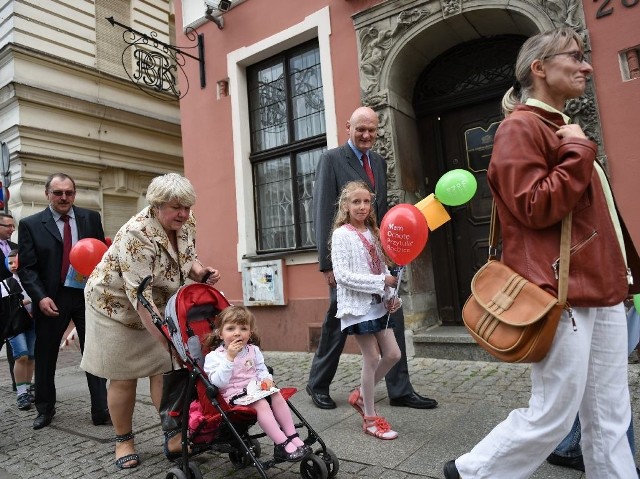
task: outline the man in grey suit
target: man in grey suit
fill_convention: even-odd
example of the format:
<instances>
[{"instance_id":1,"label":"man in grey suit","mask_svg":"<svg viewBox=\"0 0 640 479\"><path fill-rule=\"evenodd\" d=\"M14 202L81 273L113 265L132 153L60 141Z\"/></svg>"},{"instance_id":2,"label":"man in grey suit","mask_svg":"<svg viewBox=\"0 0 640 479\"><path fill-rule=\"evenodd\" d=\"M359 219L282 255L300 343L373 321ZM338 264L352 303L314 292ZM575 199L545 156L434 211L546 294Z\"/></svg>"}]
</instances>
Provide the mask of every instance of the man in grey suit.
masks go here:
<instances>
[{"instance_id":1,"label":"man in grey suit","mask_svg":"<svg viewBox=\"0 0 640 479\"><path fill-rule=\"evenodd\" d=\"M350 181L360 180L366 182L375 194L375 212L379 224L388 209L387 191L386 160L371 149L377 137L378 115L369 107L360 107L354 111L346 125L349 138L347 143L339 147L329 150L322 155L317 166L313 195L313 217L317 245L319 253L319 266L329 286L330 296L330 306L323 324L318 347L314 356L306 389L315 405L322 409L332 409L337 406L329 394L329 387L335 375L347 335L340 330L340 320L335 317L337 310L336 283L333 273L328 242L331 235L337 200L344 185ZM401 360L389 371L385 378L391 405L425 409L437 407L437 401L421 396L414 391L409 378L404 331L404 316L401 308L394 315L395 325L394 332L402 354Z\"/></svg>"},{"instance_id":2,"label":"man in grey suit","mask_svg":"<svg viewBox=\"0 0 640 479\"><path fill-rule=\"evenodd\" d=\"M42 211L22 219L19 224L19 274L23 287L32 300L36 334L35 355L35 403L38 414L33 423L33 429L40 429L49 425L55 413L56 396L55 373L60 343L65 332L72 319L76 327L82 351L84 347L85 319L84 286L75 275L64 255L65 242L69 247L84 238L94 238L105 241L99 212L74 206L76 187L74 180L64 173L54 173L48 177L45 186L45 193L50 205ZM91 414L94 425L101 425L109 422L106 385L105 379L86 373L91 399Z\"/></svg>"}]
</instances>

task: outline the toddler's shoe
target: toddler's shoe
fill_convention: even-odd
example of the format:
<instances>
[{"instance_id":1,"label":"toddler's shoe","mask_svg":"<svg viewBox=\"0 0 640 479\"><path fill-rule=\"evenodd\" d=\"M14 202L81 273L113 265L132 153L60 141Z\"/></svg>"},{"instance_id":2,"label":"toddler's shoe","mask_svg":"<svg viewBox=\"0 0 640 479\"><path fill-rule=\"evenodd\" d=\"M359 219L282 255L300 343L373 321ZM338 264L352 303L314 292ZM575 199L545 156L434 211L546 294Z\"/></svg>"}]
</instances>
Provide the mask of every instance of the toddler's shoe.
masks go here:
<instances>
[{"instance_id":1,"label":"toddler's shoe","mask_svg":"<svg viewBox=\"0 0 640 479\"><path fill-rule=\"evenodd\" d=\"M289 439L283 443L274 445L274 459L280 461L294 462L298 462L302 460L308 453L307 447L303 446L298 447L292 452L287 452L285 448L289 441Z\"/></svg>"},{"instance_id":2,"label":"toddler's shoe","mask_svg":"<svg viewBox=\"0 0 640 479\"><path fill-rule=\"evenodd\" d=\"M32 404L29 398L28 393L23 393L17 397L17 406L19 410L27 410L31 409L32 405Z\"/></svg>"}]
</instances>

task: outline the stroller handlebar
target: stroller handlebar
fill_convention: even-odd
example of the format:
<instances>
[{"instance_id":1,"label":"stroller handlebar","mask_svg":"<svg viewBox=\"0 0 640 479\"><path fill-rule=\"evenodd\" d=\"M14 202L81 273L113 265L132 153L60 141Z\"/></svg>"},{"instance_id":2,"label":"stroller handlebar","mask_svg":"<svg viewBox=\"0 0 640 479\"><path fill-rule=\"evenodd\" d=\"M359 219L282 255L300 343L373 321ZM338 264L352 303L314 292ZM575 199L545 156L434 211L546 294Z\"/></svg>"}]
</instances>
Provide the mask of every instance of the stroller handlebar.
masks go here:
<instances>
[{"instance_id":1,"label":"stroller handlebar","mask_svg":"<svg viewBox=\"0 0 640 479\"><path fill-rule=\"evenodd\" d=\"M152 280L152 276L150 275L143 279L138 287L137 292L137 299L140 304L150 313L153 321L159 328L161 326L162 320L154 310L148 300L144 297L143 293L147 286Z\"/></svg>"},{"instance_id":2,"label":"stroller handlebar","mask_svg":"<svg viewBox=\"0 0 640 479\"><path fill-rule=\"evenodd\" d=\"M150 276L145 277L142 281L138 287L137 292L137 298L139 302L143 303L144 306L146 301L148 304L148 302L145 297L144 299L143 293L146 288L148 284L152 279L152 275L148 275Z\"/></svg>"}]
</instances>

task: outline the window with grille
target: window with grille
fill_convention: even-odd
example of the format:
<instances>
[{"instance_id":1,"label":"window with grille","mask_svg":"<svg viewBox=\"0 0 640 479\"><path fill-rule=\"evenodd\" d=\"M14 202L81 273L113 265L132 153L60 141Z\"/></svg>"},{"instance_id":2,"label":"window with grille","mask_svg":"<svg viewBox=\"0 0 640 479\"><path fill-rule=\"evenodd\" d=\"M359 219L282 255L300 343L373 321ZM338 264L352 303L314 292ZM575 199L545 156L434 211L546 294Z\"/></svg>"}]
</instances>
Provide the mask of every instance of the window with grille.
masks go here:
<instances>
[{"instance_id":1,"label":"window with grille","mask_svg":"<svg viewBox=\"0 0 640 479\"><path fill-rule=\"evenodd\" d=\"M326 149L326 132L319 48L316 40L281 53L249 68L247 72L251 144L251 155L256 221L257 253L311 249L315 249L315 237L312 219L312 190L316 167L319 157Z\"/></svg>"}]
</instances>

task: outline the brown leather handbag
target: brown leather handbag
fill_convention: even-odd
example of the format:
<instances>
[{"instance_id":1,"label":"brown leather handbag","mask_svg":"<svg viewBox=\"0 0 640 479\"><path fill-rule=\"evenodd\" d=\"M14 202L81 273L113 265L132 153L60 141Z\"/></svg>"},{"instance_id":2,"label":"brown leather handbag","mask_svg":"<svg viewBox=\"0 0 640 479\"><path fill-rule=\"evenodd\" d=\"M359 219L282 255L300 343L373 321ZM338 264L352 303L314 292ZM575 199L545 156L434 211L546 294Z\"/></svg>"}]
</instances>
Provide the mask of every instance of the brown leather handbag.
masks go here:
<instances>
[{"instance_id":1,"label":"brown leather handbag","mask_svg":"<svg viewBox=\"0 0 640 479\"><path fill-rule=\"evenodd\" d=\"M492 207L490 234L489 260L474 276L471 283L472 294L465 303L462 313L464 324L477 343L490 354L503 362L528 363L540 361L546 356L552 344L562 311L565 307L567 294L571 229L571 213L563 219L560 250L558 299L536 285L530 282L496 259L499 230L499 221L494 203Z\"/></svg>"}]
</instances>

